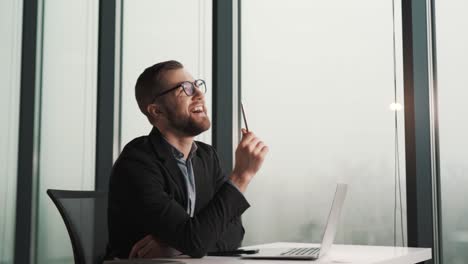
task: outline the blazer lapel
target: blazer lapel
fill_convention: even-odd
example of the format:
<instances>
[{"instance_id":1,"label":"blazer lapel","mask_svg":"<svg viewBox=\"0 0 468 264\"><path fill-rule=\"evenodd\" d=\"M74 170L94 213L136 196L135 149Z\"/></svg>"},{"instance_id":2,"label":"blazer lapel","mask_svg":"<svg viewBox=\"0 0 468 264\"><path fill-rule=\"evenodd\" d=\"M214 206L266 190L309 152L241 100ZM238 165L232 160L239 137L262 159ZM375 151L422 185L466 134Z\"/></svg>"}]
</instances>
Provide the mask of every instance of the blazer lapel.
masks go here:
<instances>
[{"instance_id":1,"label":"blazer lapel","mask_svg":"<svg viewBox=\"0 0 468 264\"><path fill-rule=\"evenodd\" d=\"M207 165L201 157L199 152L193 157L192 162L196 187L196 197L195 212L197 212L201 209L205 207L206 205L211 199L214 194L213 191L214 190L213 185L213 177L208 170Z\"/></svg>"},{"instance_id":2,"label":"blazer lapel","mask_svg":"<svg viewBox=\"0 0 468 264\"><path fill-rule=\"evenodd\" d=\"M180 192L183 196L182 201L184 201L184 205L186 202L187 192L186 188L187 188L184 178L183 174L178 166L174 157L169 147L162 136L159 130L154 126L149 136L151 142L154 150L158 158L162 161L164 165L167 169L171 177L176 184Z\"/></svg>"}]
</instances>

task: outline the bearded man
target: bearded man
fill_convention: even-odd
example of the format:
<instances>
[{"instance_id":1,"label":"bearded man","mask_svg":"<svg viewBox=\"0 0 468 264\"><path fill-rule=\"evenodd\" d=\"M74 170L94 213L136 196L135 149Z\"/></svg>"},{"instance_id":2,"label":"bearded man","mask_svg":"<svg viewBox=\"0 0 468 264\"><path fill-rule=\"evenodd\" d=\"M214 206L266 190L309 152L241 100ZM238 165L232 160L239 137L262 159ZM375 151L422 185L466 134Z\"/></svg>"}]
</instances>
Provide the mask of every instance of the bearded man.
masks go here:
<instances>
[{"instance_id":1,"label":"bearded man","mask_svg":"<svg viewBox=\"0 0 468 264\"><path fill-rule=\"evenodd\" d=\"M242 138L236 150L234 170L229 174L225 174L221 168L218 155L212 146L193 140L198 135L211 127L205 103L206 82L199 79L195 80L182 64L176 61L166 61L154 65L146 69L139 77L135 85L136 100L141 111L147 118L153 127L149 135L136 138L126 145L113 167L109 187L108 217L109 231L108 257L129 258L147 258L164 257L184 254L194 257L202 257L209 252L234 250L240 246L245 232L242 225L241 216L250 205L243 195L247 187L260 168L268 151L268 147L250 131L242 130Z\"/></svg>"}]
</instances>

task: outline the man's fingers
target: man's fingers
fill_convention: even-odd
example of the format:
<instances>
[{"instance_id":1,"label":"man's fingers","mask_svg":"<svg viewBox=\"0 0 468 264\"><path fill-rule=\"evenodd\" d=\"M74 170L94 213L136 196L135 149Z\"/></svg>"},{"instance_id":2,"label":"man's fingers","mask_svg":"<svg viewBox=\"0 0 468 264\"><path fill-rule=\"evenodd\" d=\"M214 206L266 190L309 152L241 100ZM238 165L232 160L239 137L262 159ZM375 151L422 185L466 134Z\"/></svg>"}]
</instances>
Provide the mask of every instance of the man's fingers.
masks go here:
<instances>
[{"instance_id":1,"label":"man's fingers","mask_svg":"<svg viewBox=\"0 0 468 264\"><path fill-rule=\"evenodd\" d=\"M249 151L250 152L254 152L258 143L259 141L260 143L260 139L256 137L254 138L248 143L247 147Z\"/></svg>"},{"instance_id":2,"label":"man's fingers","mask_svg":"<svg viewBox=\"0 0 468 264\"><path fill-rule=\"evenodd\" d=\"M243 145L248 144L255 136L256 135L252 132L247 132L243 134L240 144Z\"/></svg>"},{"instance_id":3,"label":"man's fingers","mask_svg":"<svg viewBox=\"0 0 468 264\"><path fill-rule=\"evenodd\" d=\"M260 154L262 150L265 145L263 141L259 141L255 146L254 155L256 155Z\"/></svg>"},{"instance_id":4,"label":"man's fingers","mask_svg":"<svg viewBox=\"0 0 468 264\"><path fill-rule=\"evenodd\" d=\"M154 240L153 236L152 235L148 235L146 236L142 239L140 240L135 244L136 248L140 249L141 248L143 247L148 243L153 240Z\"/></svg>"},{"instance_id":5,"label":"man's fingers","mask_svg":"<svg viewBox=\"0 0 468 264\"><path fill-rule=\"evenodd\" d=\"M266 157L265 156L268 152L269 151L269 147L267 146L263 146L260 152L260 154L262 157Z\"/></svg>"},{"instance_id":6,"label":"man's fingers","mask_svg":"<svg viewBox=\"0 0 468 264\"><path fill-rule=\"evenodd\" d=\"M144 258L150 253L154 251L159 247L156 241L152 240L151 241L138 251L138 255L140 258Z\"/></svg>"},{"instance_id":7,"label":"man's fingers","mask_svg":"<svg viewBox=\"0 0 468 264\"><path fill-rule=\"evenodd\" d=\"M129 259L131 259L135 258L138 251L136 248L136 246L134 245L131 250L130 254L129 255Z\"/></svg>"},{"instance_id":8,"label":"man's fingers","mask_svg":"<svg viewBox=\"0 0 468 264\"><path fill-rule=\"evenodd\" d=\"M129 259L136 258L140 257L138 255L139 251L141 248L142 247L138 247L136 243L132 248L130 253L129 255Z\"/></svg>"},{"instance_id":9,"label":"man's fingers","mask_svg":"<svg viewBox=\"0 0 468 264\"><path fill-rule=\"evenodd\" d=\"M130 253L129 258L133 258L138 256L138 254L139 250L145 246L148 243L154 239L152 235L147 235L142 239L138 241L138 242L134 244Z\"/></svg>"},{"instance_id":10,"label":"man's fingers","mask_svg":"<svg viewBox=\"0 0 468 264\"><path fill-rule=\"evenodd\" d=\"M252 151L254 150L256 145L260 140L253 132L249 132L248 135L243 138L239 144L241 148L246 149L250 150L248 151Z\"/></svg>"}]
</instances>

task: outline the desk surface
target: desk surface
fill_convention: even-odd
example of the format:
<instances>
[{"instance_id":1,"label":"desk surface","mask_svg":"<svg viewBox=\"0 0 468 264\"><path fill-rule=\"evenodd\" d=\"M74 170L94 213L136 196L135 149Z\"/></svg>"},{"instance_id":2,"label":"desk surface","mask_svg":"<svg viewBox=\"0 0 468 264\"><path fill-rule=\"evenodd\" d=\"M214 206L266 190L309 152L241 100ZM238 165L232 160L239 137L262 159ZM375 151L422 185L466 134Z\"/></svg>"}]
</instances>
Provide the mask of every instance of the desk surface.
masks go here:
<instances>
[{"instance_id":1,"label":"desk surface","mask_svg":"<svg viewBox=\"0 0 468 264\"><path fill-rule=\"evenodd\" d=\"M409 264L422 262L431 259L431 248L417 248L397 247L375 246L343 245L334 245L326 256L317 260L312 263L355 264L375 263L382 264ZM188 264L192 263L219 264L241 264L286 263L290 263L299 264L312 261L296 260L256 260L242 259L238 257L205 257L200 259L182 258L175 258ZM315 247L320 245L318 244L290 243L277 242L279 243L265 244L256 246L246 247L244 248L272 248L295 247Z\"/></svg>"}]
</instances>

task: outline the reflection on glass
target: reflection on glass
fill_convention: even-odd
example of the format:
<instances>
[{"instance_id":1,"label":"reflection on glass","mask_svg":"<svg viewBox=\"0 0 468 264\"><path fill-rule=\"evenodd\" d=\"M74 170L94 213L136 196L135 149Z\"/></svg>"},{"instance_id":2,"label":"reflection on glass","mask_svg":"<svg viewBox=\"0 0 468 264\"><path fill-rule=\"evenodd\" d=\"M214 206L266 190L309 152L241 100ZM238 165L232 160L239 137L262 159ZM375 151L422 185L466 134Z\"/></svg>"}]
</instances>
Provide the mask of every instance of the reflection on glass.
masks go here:
<instances>
[{"instance_id":1,"label":"reflection on glass","mask_svg":"<svg viewBox=\"0 0 468 264\"><path fill-rule=\"evenodd\" d=\"M42 63L41 68L41 93L40 146L39 169L37 236L37 256L36 263L73 263L73 256L69 237L62 219L56 208L46 194L47 189L87 190L94 189L94 181L97 79L98 9L99 1L90 0L82 1L48 0L44 2Z\"/></svg>"},{"instance_id":2,"label":"reflection on glass","mask_svg":"<svg viewBox=\"0 0 468 264\"><path fill-rule=\"evenodd\" d=\"M21 61L21 43L22 21L22 1L8 0L0 1L0 32L1 36L0 49L0 184L0 263L8 264L13 263L14 247L15 214L16 210L16 190L18 146L19 116L20 79Z\"/></svg>"},{"instance_id":3,"label":"reflection on glass","mask_svg":"<svg viewBox=\"0 0 468 264\"><path fill-rule=\"evenodd\" d=\"M440 168L442 228L442 251L443 263L457 264L468 263L468 223L466 219L468 215L468 207L466 203L466 193L468 189L468 162L466 158L468 154L468 140L466 136L468 132L468 110L466 106L468 78L467 72L468 66L468 36L460 33L458 29L468 28L468 19L465 14L468 9L468 2L462 1L447 0L447 1L435 1L436 18L436 33L438 89Z\"/></svg>"},{"instance_id":4,"label":"reflection on glass","mask_svg":"<svg viewBox=\"0 0 468 264\"><path fill-rule=\"evenodd\" d=\"M158 62L169 60L176 60L182 63L191 73L195 79L203 79L207 82L208 91L205 95L208 114L211 118L212 79L211 75L212 37L212 1L206 0L195 1L191 0L143 0L138 2L132 1L124 1L123 12L122 71L121 128L121 149L131 140L137 137L148 134L152 128L146 117L140 111L136 102L134 87L137 79L144 69ZM197 139L211 144L211 129L200 135Z\"/></svg>"},{"instance_id":5,"label":"reflection on glass","mask_svg":"<svg viewBox=\"0 0 468 264\"><path fill-rule=\"evenodd\" d=\"M401 49L401 12L395 11L397 68L394 75L393 27L392 1L297 1L293 4L283 1L251 0L243 1L241 13L242 99L249 118L249 128L270 146L270 152L261 171L252 182L246 194L253 207L245 214L246 236L244 245L280 241L320 242L337 182L348 182L349 188L337 237L337 243L384 245L394 245L395 136L394 111L388 108L394 102L394 76L397 81L397 103L403 104ZM405 197L403 111L399 111L400 158L403 206L406 204ZM397 213L397 244L401 245L400 213ZM403 223L406 223L406 212L403 208Z\"/></svg>"}]
</instances>

